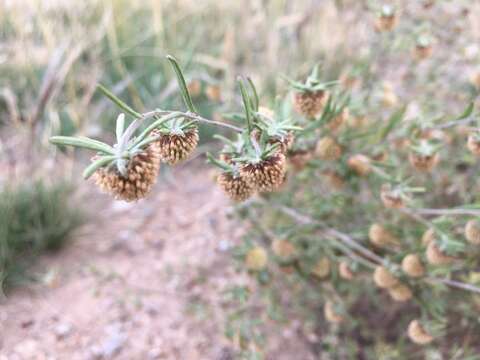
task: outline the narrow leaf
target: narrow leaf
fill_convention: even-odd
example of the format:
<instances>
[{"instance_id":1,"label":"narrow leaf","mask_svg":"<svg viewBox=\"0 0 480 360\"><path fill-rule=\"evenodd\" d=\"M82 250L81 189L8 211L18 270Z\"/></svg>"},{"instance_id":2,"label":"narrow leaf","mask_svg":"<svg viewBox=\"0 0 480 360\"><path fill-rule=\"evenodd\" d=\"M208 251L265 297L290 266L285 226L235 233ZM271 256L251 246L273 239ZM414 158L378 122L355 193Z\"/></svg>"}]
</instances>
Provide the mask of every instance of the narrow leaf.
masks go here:
<instances>
[{"instance_id":1,"label":"narrow leaf","mask_svg":"<svg viewBox=\"0 0 480 360\"><path fill-rule=\"evenodd\" d=\"M379 134L379 141L381 141L385 139L388 135L403 118L404 115L406 111L406 107L404 106L392 115L389 120L386 126L382 129L381 130Z\"/></svg>"},{"instance_id":2,"label":"narrow leaf","mask_svg":"<svg viewBox=\"0 0 480 360\"><path fill-rule=\"evenodd\" d=\"M254 97L253 109L256 111L258 111L259 105L259 98L258 93L254 84L250 77L247 77L247 80L252 90Z\"/></svg>"},{"instance_id":3,"label":"narrow leaf","mask_svg":"<svg viewBox=\"0 0 480 360\"><path fill-rule=\"evenodd\" d=\"M122 112L118 117L116 121L116 133L117 143L119 143L122 137L124 131L125 121L125 116Z\"/></svg>"},{"instance_id":4,"label":"narrow leaf","mask_svg":"<svg viewBox=\"0 0 480 360\"><path fill-rule=\"evenodd\" d=\"M93 162L84 170L83 175L84 179L88 179L95 171L102 167L104 167L115 160L116 156L104 156Z\"/></svg>"},{"instance_id":5,"label":"narrow leaf","mask_svg":"<svg viewBox=\"0 0 480 360\"><path fill-rule=\"evenodd\" d=\"M49 139L50 143L57 145L62 145L71 146L93 150L105 153L105 154L114 155L115 153L114 149L110 146L106 144L87 138L79 138L63 136L54 136Z\"/></svg>"},{"instance_id":6,"label":"narrow leaf","mask_svg":"<svg viewBox=\"0 0 480 360\"><path fill-rule=\"evenodd\" d=\"M241 93L245 111L246 115L246 119L248 131L249 134L251 134L252 128L252 121L251 114L250 101L248 97L248 94L241 78L237 79L240 89Z\"/></svg>"},{"instance_id":7,"label":"narrow leaf","mask_svg":"<svg viewBox=\"0 0 480 360\"><path fill-rule=\"evenodd\" d=\"M461 120L465 119L471 115L474 109L474 104L475 103L471 102L460 116L455 119L457 120Z\"/></svg>"},{"instance_id":8,"label":"narrow leaf","mask_svg":"<svg viewBox=\"0 0 480 360\"><path fill-rule=\"evenodd\" d=\"M119 107L127 113L136 118L140 118L142 115L138 112L134 110L128 105L121 100L115 95L111 92L105 87L101 84L98 84L97 87L101 92Z\"/></svg>"},{"instance_id":9,"label":"narrow leaf","mask_svg":"<svg viewBox=\"0 0 480 360\"><path fill-rule=\"evenodd\" d=\"M178 84L185 104L189 111L196 113L196 111L192 100L187 87L183 73L177 61L173 56L167 54L166 58L168 59L172 66L175 72L177 79Z\"/></svg>"}]
</instances>

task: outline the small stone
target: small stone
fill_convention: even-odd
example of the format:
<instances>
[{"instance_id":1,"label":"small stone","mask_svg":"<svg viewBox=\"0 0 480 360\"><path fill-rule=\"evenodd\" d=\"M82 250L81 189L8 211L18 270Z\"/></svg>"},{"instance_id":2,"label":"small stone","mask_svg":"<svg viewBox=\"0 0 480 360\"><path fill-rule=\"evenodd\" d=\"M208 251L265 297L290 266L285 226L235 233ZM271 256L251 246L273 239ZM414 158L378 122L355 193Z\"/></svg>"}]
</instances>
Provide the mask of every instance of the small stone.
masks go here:
<instances>
[{"instance_id":1,"label":"small stone","mask_svg":"<svg viewBox=\"0 0 480 360\"><path fill-rule=\"evenodd\" d=\"M64 339L66 337L71 334L71 333L73 329L72 325L68 323L59 323L54 329L55 334L58 340Z\"/></svg>"}]
</instances>

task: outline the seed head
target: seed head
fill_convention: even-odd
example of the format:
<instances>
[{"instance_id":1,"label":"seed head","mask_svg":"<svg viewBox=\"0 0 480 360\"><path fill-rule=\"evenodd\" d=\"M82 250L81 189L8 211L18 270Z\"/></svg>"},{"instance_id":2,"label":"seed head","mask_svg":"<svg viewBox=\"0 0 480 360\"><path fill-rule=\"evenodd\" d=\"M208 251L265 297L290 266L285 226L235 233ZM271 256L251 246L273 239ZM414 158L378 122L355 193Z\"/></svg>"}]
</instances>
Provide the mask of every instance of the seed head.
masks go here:
<instances>
[{"instance_id":1,"label":"seed head","mask_svg":"<svg viewBox=\"0 0 480 360\"><path fill-rule=\"evenodd\" d=\"M330 273L330 261L327 257L323 257L318 260L316 264L312 270L312 274L316 277L320 279L323 279L327 277Z\"/></svg>"},{"instance_id":2,"label":"seed head","mask_svg":"<svg viewBox=\"0 0 480 360\"><path fill-rule=\"evenodd\" d=\"M433 265L447 265L451 263L454 259L454 258L445 254L440 250L435 241L432 241L428 244L426 252L426 257L428 262Z\"/></svg>"},{"instance_id":3,"label":"seed head","mask_svg":"<svg viewBox=\"0 0 480 360\"><path fill-rule=\"evenodd\" d=\"M475 245L480 245L480 224L478 220L472 219L467 222L465 228L465 236L468 242Z\"/></svg>"},{"instance_id":4,"label":"seed head","mask_svg":"<svg viewBox=\"0 0 480 360\"><path fill-rule=\"evenodd\" d=\"M333 302L329 300L325 302L324 309L324 315L327 321L331 323L335 323L336 324L341 323L344 321L344 317L340 314L338 312Z\"/></svg>"},{"instance_id":5,"label":"seed head","mask_svg":"<svg viewBox=\"0 0 480 360\"><path fill-rule=\"evenodd\" d=\"M345 280L352 280L354 277L354 275L348 264L344 261L343 261L339 263L339 269L338 267L340 277Z\"/></svg>"},{"instance_id":6,"label":"seed head","mask_svg":"<svg viewBox=\"0 0 480 360\"><path fill-rule=\"evenodd\" d=\"M400 302L404 302L410 300L412 297L412 292L409 287L403 284L399 284L389 289L388 290L389 294L394 301Z\"/></svg>"},{"instance_id":7,"label":"seed head","mask_svg":"<svg viewBox=\"0 0 480 360\"><path fill-rule=\"evenodd\" d=\"M340 145L332 138L327 136L322 138L317 142L315 152L318 157L323 160L336 160L341 157L342 153L342 149Z\"/></svg>"},{"instance_id":8,"label":"seed head","mask_svg":"<svg viewBox=\"0 0 480 360\"><path fill-rule=\"evenodd\" d=\"M436 239L435 230L432 228L427 229L422 236L422 243L425 247L426 246Z\"/></svg>"},{"instance_id":9,"label":"seed head","mask_svg":"<svg viewBox=\"0 0 480 360\"><path fill-rule=\"evenodd\" d=\"M160 158L158 149L155 144L150 144L143 152L139 153L132 158L128 162L126 175L124 176L119 173L116 167L106 168L101 168L96 171L93 176L95 183L99 186L102 191L110 193L118 200L124 200L129 202L138 200L145 197L151 190L156 181L160 165Z\"/></svg>"},{"instance_id":10,"label":"seed head","mask_svg":"<svg viewBox=\"0 0 480 360\"><path fill-rule=\"evenodd\" d=\"M272 250L274 254L283 260L287 260L293 257L296 251L295 247L290 241L282 239L275 239L272 243Z\"/></svg>"},{"instance_id":11,"label":"seed head","mask_svg":"<svg viewBox=\"0 0 480 360\"><path fill-rule=\"evenodd\" d=\"M417 170L423 172L428 172L432 170L438 163L440 158L438 153L435 153L431 155L428 155L420 154L416 152L410 152L409 157L409 161L412 166Z\"/></svg>"},{"instance_id":12,"label":"seed head","mask_svg":"<svg viewBox=\"0 0 480 360\"><path fill-rule=\"evenodd\" d=\"M297 112L310 119L314 119L323 109L329 97L327 92L323 90L316 91L305 91L295 92L294 97L294 106Z\"/></svg>"},{"instance_id":13,"label":"seed head","mask_svg":"<svg viewBox=\"0 0 480 360\"><path fill-rule=\"evenodd\" d=\"M391 288L397 285L398 283L398 279L393 276L389 271L388 269L382 266L377 266L375 269L373 276L375 284L379 287L382 288L387 288L385 289Z\"/></svg>"},{"instance_id":14,"label":"seed head","mask_svg":"<svg viewBox=\"0 0 480 360\"><path fill-rule=\"evenodd\" d=\"M418 277L422 277L425 273L425 269L418 254L408 254L403 258L402 263L402 269L408 276L416 278Z\"/></svg>"},{"instance_id":15,"label":"seed head","mask_svg":"<svg viewBox=\"0 0 480 360\"><path fill-rule=\"evenodd\" d=\"M282 185L285 179L286 169L286 159L284 154L278 152L257 163L247 163L240 167L240 175L247 181L254 185L256 189L262 192L267 192L276 190Z\"/></svg>"},{"instance_id":16,"label":"seed head","mask_svg":"<svg viewBox=\"0 0 480 360\"><path fill-rule=\"evenodd\" d=\"M390 186L386 184L382 186L380 195L382 202L386 208L397 209L405 207L405 203L401 193L396 190L392 190Z\"/></svg>"},{"instance_id":17,"label":"seed head","mask_svg":"<svg viewBox=\"0 0 480 360\"><path fill-rule=\"evenodd\" d=\"M361 176L365 176L371 172L371 162L370 158L362 154L357 154L355 155L354 155L349 158L347 163L350 169L351 169L359 175Z\"/></svg>"},{"instance_id":18,"label":"seed head","mask_svg":"<svg viewBox=\"0 0 480 360\"><path fill-rule=\"evenodd\" d=\"M267 265L268 257L266 252L262 247L258 246L256 246L248 251L245 261L247 269L251 271L259 271L263 270L266 266Z\"/></svg>"},{"instance_id":19,"label":"seed head","mask_svg":"<svg viewBox=\"0 0 480 360\"><path fill-rule=\"evenodd\" d=\"M425 345L433 341L434 337L429 334L417 319L411 321L408 327L408 336L412 342L413 342L420 345Z\"/></svg>"},{"instance_id":20,"label":"seed head","mask_svg":"<svg viewBox=\"0 0 480 360\"><path fill-rule=\"evenodd\" d=\"M217 183L221 188L232 200L240 202L244 201L253 195L255 191L254 186L250 182L246 181L243 177L239 175L235 176L227 172L225 172L220 174L217 178Z\"/></svg>"},{"instance_id":21,"label":"seed head","mask_svg":"<svg viewBox=\"0 0 480 360\"><path fill-rule=\"evenodd\" d=\"M370 226L369 231L369 240L375 245L379 247L387 247L392 245L396 246L400 244L397 238L384 227L377 223L375 223Z\"/></svg>"},{"instance_id":22,"label":"seed head","mask_svg":"<svg viewBox=\"0 0 480 360\"><path fill-rule=\"evenodd\" d=\"M171 134L161 135L158 144L162 161L172 165L176 164L188 158L198 145L199 137L197 128L193 128L185 131L184 134Z\"/></svg>"},{"instance_id":23,"label":"seed head","mask_svg":"<svg viewBox=\"0 0 480 360\"><path fill-rule=\"evenodd\" d=\"M476 156L480 156L480 138L475 134L470 134L468 137L467 143L467 147L472 154Z\"/></svg>"}]
</instances>

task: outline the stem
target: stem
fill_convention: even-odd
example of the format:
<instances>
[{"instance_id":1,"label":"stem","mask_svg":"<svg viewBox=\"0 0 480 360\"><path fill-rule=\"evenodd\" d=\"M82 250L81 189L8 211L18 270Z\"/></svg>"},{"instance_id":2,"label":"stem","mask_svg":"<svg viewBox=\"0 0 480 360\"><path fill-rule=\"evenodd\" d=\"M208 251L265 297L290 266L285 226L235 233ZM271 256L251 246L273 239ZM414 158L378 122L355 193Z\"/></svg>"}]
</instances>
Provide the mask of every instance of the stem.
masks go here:
<instances>
[{"instance_id":1,"label":"stem","mask_svg":"<svg viewBox=\"0 0 480 360\"><path fill-rule=\"evenodd\" d=\"M364 255L373 259L381 264L385 264L385 261L380 257L356 242L350 236L332 228L326 228L327 234L329 233L349 246L356 249ZM428 277L422 280L432 283L441 283L453 287L477 293L480 293L480 288L473 285L464 283L458 281L442 278ZM301 214L295 210L284 206L273 205L273 207L283 212L302 224L315 224L325 228L323 224L303 214Z\"/></svg>"},{"instance_id":2,"label":"stem","mask_svg":"<svg viewBox=\"0 0 480 360\"><path fill-rule=\"evenodd\" d=\"M480 216L480 210L474 209L433 209L425 208L423 209L409 209L418 214L429 215L463 215Z\"/></svg>"}]
</instances>

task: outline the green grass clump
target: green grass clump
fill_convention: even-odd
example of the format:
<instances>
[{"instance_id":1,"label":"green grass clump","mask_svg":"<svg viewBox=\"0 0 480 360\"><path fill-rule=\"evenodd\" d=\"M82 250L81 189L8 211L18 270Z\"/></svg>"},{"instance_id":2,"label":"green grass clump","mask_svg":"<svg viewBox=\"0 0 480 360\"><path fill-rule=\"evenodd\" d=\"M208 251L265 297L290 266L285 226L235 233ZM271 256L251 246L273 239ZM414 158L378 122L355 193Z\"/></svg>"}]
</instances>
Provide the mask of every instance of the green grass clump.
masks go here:
<instances>
[{"instance_id":1,"label":"green grass clump","mask_svg":"<svg viewBox=\"0 0 480 360\"><path fill-rule=\"evenodd\" d=\"M74 206L68 201L72 191L71 186L63 181L49 185L42 181L38 181L31 184L11 185L4 188L0 193L0 288L8 287L25 279L26 271L36 257L45 252L58 250L70 238L73 231L82 224L84 216L79 206Z\"/></svg>"}]
</instances>

